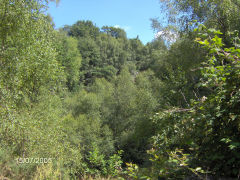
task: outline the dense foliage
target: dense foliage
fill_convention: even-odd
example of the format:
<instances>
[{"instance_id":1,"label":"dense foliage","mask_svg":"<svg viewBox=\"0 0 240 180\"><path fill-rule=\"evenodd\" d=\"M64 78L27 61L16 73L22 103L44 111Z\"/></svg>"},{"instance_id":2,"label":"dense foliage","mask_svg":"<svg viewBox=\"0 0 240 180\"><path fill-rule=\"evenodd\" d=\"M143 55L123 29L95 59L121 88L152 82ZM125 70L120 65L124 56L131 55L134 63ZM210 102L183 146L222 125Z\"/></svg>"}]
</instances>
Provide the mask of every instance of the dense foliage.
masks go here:
<instances>
[{"instance_id":1,"label":"dense foliage","mask_svg":"<svg viewBox=\"0 0 240 180\"><path fill-rule=\"evenodd\" d=\"M55 30L51 19L46 13L49 1L29 0L0 0L0 159L0 179L95 179L99 178L118 179L184 179L188 178L201 179L226 177L236 179L240 177L240 114L239 107L240 92L239 88L240 76L239 2L232 0L213 1L173 0L160 0L166 14L168 25L153 19L153 28L162 32L160 36L145 45L138 38L128 39L125 30L109 26L98 27L91 21L79 21L72 25Z\"/></svg>"}]
</instances>

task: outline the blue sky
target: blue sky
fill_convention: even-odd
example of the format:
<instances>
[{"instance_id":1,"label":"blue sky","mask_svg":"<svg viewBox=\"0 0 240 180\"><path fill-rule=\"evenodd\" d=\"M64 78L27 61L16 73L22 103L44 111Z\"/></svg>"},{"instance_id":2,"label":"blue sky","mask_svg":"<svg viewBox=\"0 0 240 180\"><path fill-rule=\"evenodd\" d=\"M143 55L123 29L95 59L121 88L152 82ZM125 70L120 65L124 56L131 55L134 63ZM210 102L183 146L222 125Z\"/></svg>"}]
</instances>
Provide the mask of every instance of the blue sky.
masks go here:
<instances>
[{"instance_id":1,"label":"blue sky","mask_svg":"<svg viewBox=\"0 0 240 180\"><path fill-rule=\"evenodd\" d=\"M151 27L151 23L150 18L155 18L160 16L160 9L159 0L60 0L60 4L56 7L55 3L50 3L49 8L49 12L52 17L57 29L66 25L70 25L74 24L77 20L90 20L94 23L99 27L101 27L105 25L119 27L125 29L129 38L135 38L138 34L140 39L144 44L151 41L154 37L154 32Z\"/></svg>"}]
</instances>

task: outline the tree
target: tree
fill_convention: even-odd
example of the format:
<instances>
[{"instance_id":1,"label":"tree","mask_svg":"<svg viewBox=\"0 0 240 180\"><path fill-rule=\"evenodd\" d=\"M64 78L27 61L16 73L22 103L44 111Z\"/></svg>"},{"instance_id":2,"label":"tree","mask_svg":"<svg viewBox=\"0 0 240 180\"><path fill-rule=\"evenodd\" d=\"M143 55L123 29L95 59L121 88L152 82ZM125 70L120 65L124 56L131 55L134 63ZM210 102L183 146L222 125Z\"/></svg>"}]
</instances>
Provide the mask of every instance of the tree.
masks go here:
<instances>
[{"instance_id":1,"label":"tree","mask_svg":"<svg viewBox=\"0 0 240 180\"><path fill-rule=\"evenodd\" d=\"M219 36L222 32L212 29L207 31L205 26L202 25L199 36L202 38L196 38L196 41L204 46L208 51L207 55L208 61L202 66L202 75L201 86L207 87L212 91L198 100L192 101L191 105L187 108L172 108L158 113L153 117L153 121L157 126L157 135L153 137L154 141L154 146L152 150L154 156L153 160L155 164L157 173L169 177L175 177L186 176L190 170L194 172L201 177L201 173L208 173L214 175L218 178L224 176L235 178L240 175L238 167L239 161L239 123L238 112L236 109L238 104L237 100L239 95L236 91L239 71L236 67L239 63L239 55L238 46L230 48L224 48L223 40ZM178 151L177 155L173 158L174 151ZM205 38L205 33L208 33L209 37ZM185 158L185 162L179 160ZM181 165L182 169L178 169ZM180 150L182 153L178 154Z\"/></svg>"},{"instance_id":2,"label":"tree","mask_svg":"<svg viewBox=\"0 0 240 180\"><path fill-rule=\"evenodd\" d=\"M125 31L119 28L104 26L101 28L102 32L103 32L115 38L120 38L125 39L127 38L126 33Z\"/></svg>"},{"instance_id":3,"label":"tree","mask_svg":"<svg viewBox=\"0 0 240 180\"><path fill-rule=\"evenodd\" d=\"M113 116L111 122L109 122L110 126L113 131L114 136L117 139L122 136L122 134L130 132L134 129L135 121L134 117L135 113L136 104L135 103L135 98L136 88L134 85L133 78L129 72L129 71L126 65L120 73L115 82L115 87L114 96L116 104L115 104Z\"/></svg>"},{"instance_id":4,"label":"tree","mask_svg":"<svg viewBox=\"0 0 240 180\"><path fill-rule=\"evenodd\" d=\"M0 35L0 107L0 132L1 138L0 142L1 146L1 160L0 165L2 170L0 175L13 179L21 178L32 179L34 173L33 169L37 168L38 164L28 164L24 166L17 164L16 158L21 165L23 158L44 157L57 159L62 155L63 149L59 142L62 141L64 136L61 127L61 117L62 113L61 104L61 99L56 95L57 91L61 91L64 80L62 68L56 58L57 54L55 49L54 42L55 34L53 28L45 14L44 15L46 2L33 1L26 1L22 0L16 1L12 1L0 0L0 16L1 20ZM3 169L9 169L7 172Z\"/></svg>"},{"instance_id":5,"label":"tree","mask_svg":"<svg viewBox=\"0 0 240 180\"><path fill-rule=\"evenodd\" d=\"M78 42L75 38L66 36L63 32L60 32L57 34L57 38L58 42L56 42L56 48L58 52L58 56L57 58L63 67L65 72L67 82L66 83L67 86L70 91L74 90L77 86L78 86L80 77L79 78L81 64L82 58L80 52L79 54L78 46Z\"/></svg>"},{"instance_id":6,"label":"tree","mask_svg":"<svg viewBox=\"0 0 240 180\"><path fill-rule=\"evenodd\" d=\"M85 37L89 37L94 39L95 38L99 35L100 31L99 28L98 28L90 21L79 21L77 22L73 25L72 26L69 32L67 33L71 36L78 37L76 38Z\"/></svg>"},{"instance_id":7,"label":"tree","mask_svg":"<svg viewBox=\"0 0 240 180\"><path fill-rule=\"evenodd\" d=\"M219 29L224 35L224 42L229 46L231 46L230 42L227 37L228 37L228 31L239 30L240 26L239 22L239 12L240 2L233 0L224 0L220 1L210 0L205 1L183 0L184 1L174 0L170 1L164 0L160 0L162 7L162 11L165 15L166 19L165 19L159 23L156 19L153 22L153 26L157 28L159 32L160 31L164 31L170 28L174 27L173 30L174 31L188 32L193 30L196 26L195 27L193 23L191 26L191 22L195 20L200 23L204 23L208 27ZM168 27L165 27L165 25L167 21Z\"/></svg>"},{"instance_id":8,"label":"tree","mask_svg":"<svg viewBox=\"0 0 240 180\"><path fill-rule=\"evenodd\" d=\"M46 17L40 13L42 7L34 1L27 2L23 1L14 1L12 4L7 1L1 1L2 11L1 16L3 20L0 30L1 48L1 89L8 89L7 92L13 94L10 96L15 97L13 101L24 99L25 97L29 98L33 101L36 95L40 93L42 87L51 88L55 84L57 79L61 81L59 77L61 74L61 68L56 60L56 53L53 48L53 30L50 24L46 22Z\"/></svg>"}]
</instances>

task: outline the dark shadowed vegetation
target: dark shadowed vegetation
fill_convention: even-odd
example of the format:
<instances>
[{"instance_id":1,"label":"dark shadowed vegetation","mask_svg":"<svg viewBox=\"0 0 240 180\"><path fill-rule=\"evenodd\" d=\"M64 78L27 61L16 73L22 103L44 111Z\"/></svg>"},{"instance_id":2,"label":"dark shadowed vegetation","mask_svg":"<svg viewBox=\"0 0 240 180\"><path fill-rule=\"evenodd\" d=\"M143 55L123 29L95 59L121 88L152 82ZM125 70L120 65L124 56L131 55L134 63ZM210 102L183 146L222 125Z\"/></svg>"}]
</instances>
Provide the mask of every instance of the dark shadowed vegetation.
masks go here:
<instances>
[{"instance_id":1,"label":"dark shadowed vegetation","mask_svg":"<svg viewBox=\"0 0 240 180\"><path fill-rule=\"evenodd\" d=\"M55 30L50 16L46 15L48 1L32 0L0 0L0 143L0 179L33 179L37 180L58 179L185 179L199 179L240 178L240 41L239 37L240 23L240 2L236 0L224 0L220 1L210 0L201 1L191 0L161 0L161 5L166 18L161 21L152 19L153 29L161 32L159 37L145 45L137 38L129 39L123 29L109 26L98 27L91 21L79 21L72 25Z\"/></svg>"}]
</instances>

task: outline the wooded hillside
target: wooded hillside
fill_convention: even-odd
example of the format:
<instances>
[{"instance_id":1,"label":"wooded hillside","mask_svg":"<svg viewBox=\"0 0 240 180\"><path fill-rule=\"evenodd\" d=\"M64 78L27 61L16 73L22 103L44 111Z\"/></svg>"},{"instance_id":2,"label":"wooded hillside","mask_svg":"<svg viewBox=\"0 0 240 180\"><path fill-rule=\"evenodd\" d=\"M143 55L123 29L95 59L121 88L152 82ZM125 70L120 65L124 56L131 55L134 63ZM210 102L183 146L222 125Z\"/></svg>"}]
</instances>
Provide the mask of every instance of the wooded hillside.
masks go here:
<instances>
[{"instance_id":1,"label":"wooded hillside","mask_svg":"<svg viewBox=\"0 0 240 180\"><path fill-rule=\"evenodd\" d=\"M0 0L0 143L0 179L34 179L38 180L79 179L160 179L199 179L240 178L240 41L239 37L240 23L240 2L236 0L224 0L220 1L210 0L201 1L191 0L160 0L165 19L152 19L153 30L162 32L159 37L144 45L138 37L129 39L123 29L109 26L97 27L94 22L79 20L74 24L55 29L51 17L47 14L48 0Z\"/></svg>"}]
</instances>

